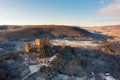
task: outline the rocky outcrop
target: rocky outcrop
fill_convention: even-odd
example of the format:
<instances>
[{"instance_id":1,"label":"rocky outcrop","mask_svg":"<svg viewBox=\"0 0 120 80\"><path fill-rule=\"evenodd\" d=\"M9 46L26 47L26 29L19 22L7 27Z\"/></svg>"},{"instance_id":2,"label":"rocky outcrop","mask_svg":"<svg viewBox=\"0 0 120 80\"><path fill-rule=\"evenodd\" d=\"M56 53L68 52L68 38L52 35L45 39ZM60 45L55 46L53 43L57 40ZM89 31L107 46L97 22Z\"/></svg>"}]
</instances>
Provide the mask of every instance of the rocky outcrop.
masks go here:
<instances>
[{"instance_id":1,"label":"rocky outcrop","mask_svg":"<svg viewBox=\"0 0 120 80\"><path fill-rule=\"evenodd\" d=\"M26 80L37 80L44 79L49 80L53 79L53 80L61 78L61 76L67 77L65 78L68 79L81 79L85 78L86 79L90 79L94 77L95 79L99 80L103 80L101 76L104 74L108 73L112 76L117 79L120 79L120 60L120 56L116 56L108 54L105 53L97 50L88 49L84 48L75 48L67 46L65 48L61 50L59 54L55 57L58 57L52 61L48 66L41 66L41 68L35 73L27 77ZM30 69L28 67L25 63L25 56L13 55L13 57L11 58L7 58L5 59L0 61L1 65L0 66L0 80L20 80L24 77L30 73ZM56 51L62 48L57 46L55 46L51 49L54 49L54 52L58 52ZM36 64L38 64L37 62ZM31 58L32 60L32 57ZM1 74L2 73L4 74Z\"/></svg>"}]
</instances>

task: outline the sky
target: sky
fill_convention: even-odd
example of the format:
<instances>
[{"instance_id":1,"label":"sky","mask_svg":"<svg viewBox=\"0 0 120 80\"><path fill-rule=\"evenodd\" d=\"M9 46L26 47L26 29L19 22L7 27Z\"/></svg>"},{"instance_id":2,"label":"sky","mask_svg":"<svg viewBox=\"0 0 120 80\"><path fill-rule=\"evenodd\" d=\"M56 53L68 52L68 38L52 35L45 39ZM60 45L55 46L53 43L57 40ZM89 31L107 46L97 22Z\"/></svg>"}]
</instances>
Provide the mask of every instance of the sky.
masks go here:
<instances>
[{"instance_id":1,"label":"sky","mask_svg":"<svg viewBox=\"0 0 120 80\"><path fill-rule=\"evenodd\" d=\"M58 25L66 25L83 26L87 27L90 26L95 26L112 25L119 25L120 23L120 0L0 0L0 25L47 25L51 24Z\"/></svg>"}]
</instances>

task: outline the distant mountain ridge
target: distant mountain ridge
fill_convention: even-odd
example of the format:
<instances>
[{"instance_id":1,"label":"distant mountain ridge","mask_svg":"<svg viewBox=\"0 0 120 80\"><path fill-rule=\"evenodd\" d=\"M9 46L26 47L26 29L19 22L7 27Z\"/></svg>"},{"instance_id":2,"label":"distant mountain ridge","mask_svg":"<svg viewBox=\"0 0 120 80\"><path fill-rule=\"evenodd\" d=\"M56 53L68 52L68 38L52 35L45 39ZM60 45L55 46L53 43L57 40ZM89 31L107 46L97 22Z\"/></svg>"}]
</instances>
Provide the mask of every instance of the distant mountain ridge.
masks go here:
<instances>
[{"instance_id":1,"label":"distant mountain ridge","mask_svg":"<svg viewBox=\"0 0 120 80\"><path fill-rule=\"evenodd\" d=\"M33 40L37 38L43 38L58 39L69 38L73 39L82 40L106 40L108 38L112 38L112 37L104 35L93 33L89 32L89 30L84 29L84 28L72 26L58 25L27 25L25 26L21 26L21 28L20 29L6 32L4 36L3 37L9 40L19 40L24 39Z\"/></svg>"}]
</instances>

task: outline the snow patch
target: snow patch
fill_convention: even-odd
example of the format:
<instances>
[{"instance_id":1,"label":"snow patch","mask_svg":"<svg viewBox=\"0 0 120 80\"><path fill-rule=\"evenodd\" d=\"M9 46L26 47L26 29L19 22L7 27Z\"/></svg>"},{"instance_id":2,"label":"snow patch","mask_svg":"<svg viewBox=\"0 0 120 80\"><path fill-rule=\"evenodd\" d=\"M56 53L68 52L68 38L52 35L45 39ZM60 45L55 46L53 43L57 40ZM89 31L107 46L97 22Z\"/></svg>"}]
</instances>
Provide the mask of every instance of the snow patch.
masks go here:
<instances>
[{"instance_id":1,"label":"snow patch","mask_svg":"<svg viewBox=\"0 0 120 80\"><path fill-rule=\"evenodd\" d=\"M22 79L23 80L25 80L26 79L33 74L39 71L41 67L45 66L49 66L46 64L39 64L37 65L32 65L28 66L30 71L31 72ZM27 63L26 65L28 65Z\"/></svg>"},{"instance_id":2,"label":"snow patch","mask_svg":"<svg viewBox=\"0 0 120 80\"><path fill-rule=\"evenodd\" d=\"M106 80L117 80L111 76L106 76L106 78L105 76Z\"/></svg>"},{"instance_id":3,"label":"snow patch","mask_svg":"<svg viewBox=\"0 0 120 80\"><path fill-rule=\"evenodd\" d=\"M36 73L40 68L40 67L44 66L39 64L38 65L34 65L30 66L29 67L31 74Z\"/></svg>"},{"instance_id":4,"label":"snow patch","mask_svg":"<svg viewBox=\"0 0 120 80\"><path fill-rule=\"evenodd\" d=\"M84 47L91 46L95 47L99 45L96 43L91 42L93 41L80 41L68 40L58 39L54 39L56 40L51 40L51 44L56 45L64 45L68 46L77 47L83 46Z\"/></svg>"},{"instance_id":5,"label":"snow patch","mask_svg":"<svg viewBox=\"0 0 120 80\"><path fill-rule=\"evenodd\" d=\"M39 59L37 60L42 61L42 60L53 61L56 57L57 59L57 54L55 55L54 55L51 57Z\"/></svg>"},{"instance_id":6,"label":"snow patch","mask_svg":"<svg viewBox=\"0 0 120 80\"><path fill-rule=\"evenodd\" d=\"M50 56L49 61L52 61L58 57L55 55L51 57Z\"/></svg>"},{"instance_id":7,"label":"snow patch","mask_svg":"<svg viewBox=\"0 0 120 80\"><path fill-rule=\"evenodd\" d=\"M110 77L110 73L108 76L108 72L106 75L102 74L100 74L101 78L104 80L117 80L111 76Z\"/></svg>"}]
</instances>

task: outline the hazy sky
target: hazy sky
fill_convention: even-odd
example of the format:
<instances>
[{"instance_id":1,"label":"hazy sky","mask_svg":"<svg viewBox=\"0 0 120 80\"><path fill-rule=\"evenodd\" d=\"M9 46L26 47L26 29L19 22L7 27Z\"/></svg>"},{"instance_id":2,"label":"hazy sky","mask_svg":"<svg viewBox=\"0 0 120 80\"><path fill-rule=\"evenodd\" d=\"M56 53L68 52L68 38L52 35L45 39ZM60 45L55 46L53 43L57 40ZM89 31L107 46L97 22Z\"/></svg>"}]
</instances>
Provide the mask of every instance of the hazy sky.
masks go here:
<instances>
[{"instance_id":1,"label":"hazy sky","mask_svg":"<svg viewBox=\"0 0 120 80\"><path fill-rule=\"evenodd\" d=\"M68 25L85 26L105 25L115 25L120 24L120 0L0 0L0 25L29 25L34 24L38 25L47 24L57 24Z\"/></svg>"}]
</instances>

